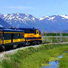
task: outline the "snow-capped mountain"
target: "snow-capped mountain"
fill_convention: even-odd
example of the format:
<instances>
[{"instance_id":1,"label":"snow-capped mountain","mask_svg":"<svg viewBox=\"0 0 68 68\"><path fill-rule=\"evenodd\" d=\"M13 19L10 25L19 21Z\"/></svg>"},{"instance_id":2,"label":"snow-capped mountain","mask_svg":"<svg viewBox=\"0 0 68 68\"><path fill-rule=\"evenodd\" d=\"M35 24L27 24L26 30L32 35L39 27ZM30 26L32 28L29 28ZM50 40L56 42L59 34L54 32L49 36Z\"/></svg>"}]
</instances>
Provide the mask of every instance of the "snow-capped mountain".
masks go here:
<instances>
[{"instance_id":1,"label":"snow-capped mountain","mask_svg":"<svg viewBox=\"0 0 68 68\"><path fill-rule=\"evenodd\" d=\"M34 27L30 24L33 24L37 22L38 20L38 19L31 15L20 13L11 13L13 14L2 15L4 16L0 15L0 17L6 21L7 22L14 27L28 27L26 26L30 27Z\"/></svg>"},{"instance_id":2,"label":"snow-capped mountain","mask_svg":"<svg viewBox=\"0 0 68 68\"><path fill-rule=\"evenodd\" d=\"M35 20L36 18L31 15L21 13L17 13L15 14L10 14L4 15L4 19L9 21L10 23L11 20L23 22L21 21L37 21Z\"/></svg>"},{"instance_id":3,"label":"snow-capped mountain","mask_svg":"<svg viewBox=\"0 0 68 68\"><path fill-rule=\"evenodd\" d=\"M52 16L48 16L40 18L39 20L44 26L45 24L47 28L45 29L49 28L48 29L47 31L53 31L51 32L55 31L53 32L57 31L58 32L63 31L67 29L68 29L68 15L54 15ZM51 30L49 30L49 29L50 29Z\"/></svg>"},{"instance_id":4,"label":"snow-capped mountain","mask_svg":"<svg viewBox=\"0 0 68 68\"><path fill-rule=\"evenodd\" d=\"M38 19L41 21L47 20L50 21L56 21L60 19L64 20L68 20L68 15L55 15L51 16L46 16Z\"/></svg>"},{"instance_id":5,"label":"snow-capped mountain","mask_svg":"<svg viewBox=\"0 0 68 68\"><path fill-rule=\"evenodd\" d=\"M9 22L7 23L14 27L22 27L22 28L24 27L27 28L25 27L30 28L35 27L39 29L43 32L61 32L68 29L68 15L57 15L47 16L37 19L39 18L36 18L33 16L29 14L17 13L11 13L13 14L8 14L6 15L0 14L0 18L1 18L7 22Z\"/></svg>"}]
</instances>

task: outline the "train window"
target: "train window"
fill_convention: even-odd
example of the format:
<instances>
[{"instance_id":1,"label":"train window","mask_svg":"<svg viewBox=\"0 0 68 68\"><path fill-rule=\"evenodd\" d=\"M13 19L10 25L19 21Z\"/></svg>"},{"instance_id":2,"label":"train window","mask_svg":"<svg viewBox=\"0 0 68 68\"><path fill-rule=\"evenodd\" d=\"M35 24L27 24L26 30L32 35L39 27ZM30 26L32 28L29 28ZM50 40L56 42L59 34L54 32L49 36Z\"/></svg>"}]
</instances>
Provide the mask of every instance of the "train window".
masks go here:
<instances>
[{"instance_id":1,"label":"train window","mask_svg":"<svg viewBox=\"0 0 68 68\"><path fill-rule=\"evenodd\" d=\"M35 31L34 30L30 30L30 33L34 33Z\"/></svg>"},{"instance_id":2,"label":"train window","mask_svg":"<svg viewBox=\"0 0 68 68\"><path fill-rule=\"evenodd\" d=\"M38 31L37 34L39 33Z\"/></svg>"},{"instance_id":3,"label":"train window","mask_svg":"<svg viewBox=\"0 0 68 68\"><path fill-rule=\"evenodd\" d=\"M25 33L34 33L34 30L25 30Z\"/></svg>"},{"instance_id":4,"label":"train window","mask_svg":"<svg viewBox=\"0 0 68 68\"><path fill-rule=\"evenodd\" d=\"M38 33L41 35L41 32Z\"/></svg>"},{"instance_id":5,"label":"train window","mask_svg":"<svg viewBox=\"0 0 68 68\"><path fill-rule=\"evenodd\" d=\"M23 38L24 37L23 34L20 34L20 38Z\"/></svg>"},{"instance_id":6,"label":"train window","mask_svg":"<svg viewBox=\"0 0 68 68\"><path fill-rule=\"evenodd\" d=\"M39 32L40 31L36 30L36 34L39 34Z\"/></svg>"},{"instance_id":7,"label":"train window","mask_svg":"<svg viewBox=\"0 0 68 68\"><path fill-rule=\"evenodd\" d=\"M4 39L6 40L11 39L11 34L4 33L6 34L4 34Z\"/></svg>"},{"instance_id":8,"label":"train window","mask_svg":"<svg viewBox=\"0 0 68 68\"><path fill-rule=\"evenodd\" d=\"M33 33L36 34L36 31Z\"/></svg>"},{"instance_id":9,"label":"train window","mask_svg":"<svg viewBox=\"0 0 68 68\"><path fill-rule=\"evenodd\" d=\"M20 36L20 34L17 35Z\"/></svg>"},{"instance_id":10,"label":"train window","mask_svg":"<svg viewBox=\"0 0 68 68\"><path fill-rule=\"evenodd\" d=\"M13 39L18 39L19 38L18 34L14 34Z\"/></svg>"},{"instance_id":11,"label":"train window","mask_svg":"<svg viewBox=\"0 0 68 68\"><path fill-rule=\"evenodd\" d=\"M0 38L3 36L1 32L0 34Z\"/></svg>"}]
</instances>

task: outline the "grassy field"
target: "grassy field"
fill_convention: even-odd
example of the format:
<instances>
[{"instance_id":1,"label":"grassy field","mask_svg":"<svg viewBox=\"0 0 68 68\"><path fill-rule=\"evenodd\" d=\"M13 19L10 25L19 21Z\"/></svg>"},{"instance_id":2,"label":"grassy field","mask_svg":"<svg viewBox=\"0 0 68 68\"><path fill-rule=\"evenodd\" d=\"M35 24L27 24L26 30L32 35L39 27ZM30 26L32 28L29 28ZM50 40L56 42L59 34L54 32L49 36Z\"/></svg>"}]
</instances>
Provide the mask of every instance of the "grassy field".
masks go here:
<instances>
[{"instance_id":1,"label":"grassy field","mask_svg":"<svg viewBox=\"0 0 68 68\"><path fill-rule=\"evenodd\" d=\"M63 53L63 52L68 50L68 44L50 44L46 45L43 45L36 48L30 47L22 50L18 50L15 54L11 55L5 55L5 59L4 60L0 62L0 68L41 68L42 66L49 65L47 63L53 60L56 60L56 57ZM62 67L62 66L66 66L67 67L63 67L63 68L68 68L68 65L66 65L68 62L68 60L64 59L67 58L68 58L68 54L64 54L63 59L59 59L60 61L60 68L62 68ZM64 65L65 62L63 61L66 61L66 64Z\"/></svg>"},{"instance_id":2,"label":"grassy field","mask_svg":"<svg viewBox=\"0 0 68 68\"><path fill-rule=\"evenodd\" d=\"M59 36L61 37L55 36L56 37L52 36L54 37L48 36L42 36L43 42L43 43L47 43L52 42L50 43L61 42L68 42L68 37L65 37L61 36L63 37Z\"/></svg>"},{"instance_id":3,"label":"grassy field","mask_svg":"<svg viewBox=\"0 0 68 68\"><path fill-rule=\"evenodd\" d=\"M63 58L61 58L59 66L61 67L59 68L68 68L68 53L67 53L63 55Z\"/></svg>"}]
</instances>

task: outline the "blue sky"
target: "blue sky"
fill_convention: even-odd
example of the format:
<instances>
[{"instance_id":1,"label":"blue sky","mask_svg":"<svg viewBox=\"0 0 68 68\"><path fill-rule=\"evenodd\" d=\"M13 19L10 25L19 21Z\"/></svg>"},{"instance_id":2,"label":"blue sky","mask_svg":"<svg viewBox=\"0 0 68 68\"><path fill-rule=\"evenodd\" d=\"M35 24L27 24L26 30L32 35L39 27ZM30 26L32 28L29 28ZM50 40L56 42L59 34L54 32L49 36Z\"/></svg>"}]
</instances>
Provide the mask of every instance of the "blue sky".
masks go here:
<instances>
[{"instance_id":1,"label":"blue sky","mask_svg":"<svg viewBox=\"0 0 68 68\"><path fill-rule=\"evenodd\" d=\"M30 14L38 18L45 16L57 15L61 15L64 14L68 15L68 0L0 0L0 13L4 14L13 13L23 13Z\"/></svg>"}]
</instances>

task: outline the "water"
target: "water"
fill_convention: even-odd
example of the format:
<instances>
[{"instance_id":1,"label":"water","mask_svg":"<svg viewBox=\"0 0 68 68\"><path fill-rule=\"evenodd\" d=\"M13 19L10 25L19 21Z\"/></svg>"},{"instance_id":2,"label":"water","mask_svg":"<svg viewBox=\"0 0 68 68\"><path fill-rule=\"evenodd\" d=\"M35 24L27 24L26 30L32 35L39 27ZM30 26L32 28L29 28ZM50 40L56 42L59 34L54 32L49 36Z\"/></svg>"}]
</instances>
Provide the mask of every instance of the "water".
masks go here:
<instances>
[{"instance_id":1,"label":"water","mask_svg":"<svg viewBox=\"0 0 68 68\"><path fill-rule=\"evenodd\" d=\"M64 53L68 53L68 51L64 51Z\"/></svg>"},{"instance_id":2,"label":"water","mask_svg":"<svg viewBox=\"0 0 68 68\"><path fill-rule=\"evenodd\" d=\"M63 57L62 53L61 55L56 58L62 58Z\"/></svg>"},{"instance_id":3,"label":"water","mask_svg":"<svg viewBox=\"0 0 68 68\"><path fill-rule=\"evenodd\" d=\"M52 61L48 63L50 66L44 66L41 68L59 68L58 65L59 65L59 61L57 59L56 61ZM62 58L64 56L61 55L59 56L58 57L58 58Z\"/></svg>"}]
</instances>

